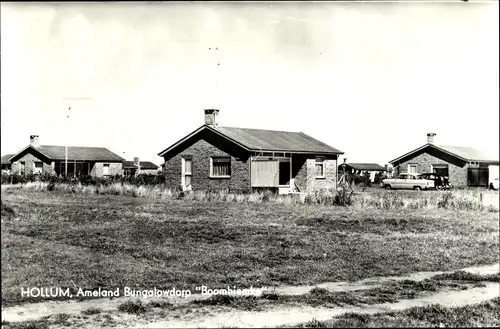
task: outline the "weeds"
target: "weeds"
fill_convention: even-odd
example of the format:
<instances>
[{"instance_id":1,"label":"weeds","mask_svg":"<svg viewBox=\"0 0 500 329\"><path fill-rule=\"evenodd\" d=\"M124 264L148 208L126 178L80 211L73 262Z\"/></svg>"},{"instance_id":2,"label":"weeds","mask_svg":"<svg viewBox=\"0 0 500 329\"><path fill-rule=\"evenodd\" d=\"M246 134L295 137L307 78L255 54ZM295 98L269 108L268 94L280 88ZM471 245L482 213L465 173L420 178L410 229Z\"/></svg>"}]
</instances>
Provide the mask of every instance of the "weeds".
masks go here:
<instances>
[{"instance_id":1,"label":"weeds","mask_svg":"<svg viewBox=\"0 0 500 329\"><path fill-rule=\"evenodd\" d=\"M164 300L152 300L154 301L150 301L147 305L148 307L159 308L169 308L173 307L173 304L171 302Z\"/></svg>"},{"instance_id":2,"label":"weeds","mask_svg":"<svg viewBox=\"0 0 500 329\"><path fill-rule=\"evenodd\" d=\"M451 280L456 281L477 282L482 282L486 281L495 282L500 282L500 273L484 275L477 274L464 271L455 271L457 272L440 274L436 275L431 278L433 280Z\"/></svg>"},{"instance_id":3,"label":"weeds","mask_svg":"<svg viewBox=\"0 0 500 329\"><path fill-rule=\"evenodd\" d=\"M123 303L118 306L119 311L131 314L141 314L146 312L146 308L140 300L130 300L128 301Z\"/></svg>"},{"instance_id":4,"label":"weeds","mask_svg":"<svg viewBox=\"0 0 500 329\"><path fill-rule=\"evenodd\" d=\"M239 309L248 310L254 310L258 306L258 302L259 298L255 296L240 296L236 297L231 295L214 295L207 299L203 299L195 300L192 303L199 306L228 306Z\"/></svg>"},{"instance_id":5,"label":"weeds","mask_svg":"<svg viewBox=\"0 0 500 329\"><path fill-rule=\"evenodd\" d=\"M342 189L337 190L327 189L316 191L307 194L302 198L298 198L294 195L280 195L266 191L243 194L230 193L226 191L193 191L187 192L169 189L159 185L137 185L120 182L111 183L106 185L92 185L45 182L40 181L21 184L2 184L2 191L21 189L37 191L53 191L67 193L72 193L128 196L166 200L178 200L207 202L252 203L250 204L269 203L292 205L302 205L343 206L347 207L387 209L437 209L486 212L499 212L499 202L497 193L482 193L463 191L433 191L414 193L406 191L391 191L355 192Z\"/></svg>"},{"instance_id":6,"label":"weeds","mask_svg":"<svg viewBox=\"0 0 500 329\"><path fill-rule=\"evenodd\" d=\"M82 314L87 315L92 315L99 314L103 311L99 308L93 307L91 307L87 309L83 311L82 310Z\"/></svg>"}]
</instances>

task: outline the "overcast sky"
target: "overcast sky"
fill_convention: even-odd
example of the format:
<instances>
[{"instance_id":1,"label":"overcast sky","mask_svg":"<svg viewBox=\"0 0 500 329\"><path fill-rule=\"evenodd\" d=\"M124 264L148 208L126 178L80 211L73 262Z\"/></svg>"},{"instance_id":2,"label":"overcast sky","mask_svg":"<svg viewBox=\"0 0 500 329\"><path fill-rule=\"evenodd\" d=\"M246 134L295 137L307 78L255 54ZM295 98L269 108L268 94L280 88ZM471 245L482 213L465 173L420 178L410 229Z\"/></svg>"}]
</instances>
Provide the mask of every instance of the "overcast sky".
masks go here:
<instances>
[{"instance_id":1,"label":"overcast sky","mask_svg":"<svg viewBox=\"0 0 500 329\"><path fill-rule=\"evenodd\" d=\"M160 164L158 153L203 124L203 108L220 108L220 125L227 126L279 130L301 131L343 151L350 162L376 162L383 164L425 143L427 131L437 133L436 143L471 146L499 156L499 11L497 2L481 3L473 0L466 3L248 3L13 3L1 3L1 153L15 153L28 144L30 134L38 134L43 145L103 146L130 160L135 156ZM216 89L216 60L221 62ZM219 47L218 59L208 47ZM70 119L65 119L70 105L72 109Z\"/></svg>"}]
</instances>

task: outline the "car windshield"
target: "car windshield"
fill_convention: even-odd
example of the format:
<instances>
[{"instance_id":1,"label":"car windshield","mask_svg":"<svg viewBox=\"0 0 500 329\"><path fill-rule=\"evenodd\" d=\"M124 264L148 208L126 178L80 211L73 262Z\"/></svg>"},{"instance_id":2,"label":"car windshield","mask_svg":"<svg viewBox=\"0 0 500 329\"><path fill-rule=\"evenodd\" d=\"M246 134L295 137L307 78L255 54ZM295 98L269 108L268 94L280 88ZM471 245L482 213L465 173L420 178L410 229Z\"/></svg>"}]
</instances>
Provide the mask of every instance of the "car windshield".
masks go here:
<instances>
[{"instance_id":1,"label":"car windshield","mask_svg":"<svg viewBox=\"0 0 500 329\"><path fill-rule=\"evenodd\" d=\"M414 179L422 179L422 176L420 175L414 175Z\"/></svg>"}]
</instances>

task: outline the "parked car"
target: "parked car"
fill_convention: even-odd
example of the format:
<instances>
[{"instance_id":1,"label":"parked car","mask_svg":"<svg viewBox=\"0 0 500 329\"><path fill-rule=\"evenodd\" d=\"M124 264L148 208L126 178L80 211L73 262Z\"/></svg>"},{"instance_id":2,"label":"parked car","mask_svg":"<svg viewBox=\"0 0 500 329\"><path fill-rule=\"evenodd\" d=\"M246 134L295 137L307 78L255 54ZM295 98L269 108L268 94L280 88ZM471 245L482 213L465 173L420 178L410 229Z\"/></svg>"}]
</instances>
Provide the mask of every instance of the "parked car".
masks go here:
<instances>
[{"instance_id":1,"label":"parked car","mask_svg":"<svg viewBox=\"0 0 500 329\"><path fill-rule=\"evenodd\" d=\"M493 179L490 183L490 189L497 190L499 190L499 178L497 177Z\"/></svg>"},{"instance_id":2,"label":"parked car","mask_svg":"<svg viewBox=\"0 0 500 329\"><path fill-rule=\"evenodd\" d=\"M431 180L422 178L420 174L416 173L403 173L396 177L398 178L384 179L382 182L382 186L386 189L406 189L423 190L434 189L435 185L434 180Z\"/></svg>"},{"instance_id":3,"label":"parked car","mask_svg":"<svg viewBox=\"0 0 500 329\"><path fill-rule=\"evenodd\" d=\"M448 189L452 188L452 186L449 182L449 178L448 177L441 174L435 173L424 173L420 174L422 178L426 179L433 180L436 189Z\"/></svg>"},{"instance_id":4,"label":"parked car","mask_svg":"<svg viewBox=\"0 0 500 329\"><path fill-rule=\"evenodd\" d=\"M498 190L499 188L499 176L500 172L499 167L498 165L490 165L489 168L489 188L491 189Z\"/></svg>"}]
</instances>

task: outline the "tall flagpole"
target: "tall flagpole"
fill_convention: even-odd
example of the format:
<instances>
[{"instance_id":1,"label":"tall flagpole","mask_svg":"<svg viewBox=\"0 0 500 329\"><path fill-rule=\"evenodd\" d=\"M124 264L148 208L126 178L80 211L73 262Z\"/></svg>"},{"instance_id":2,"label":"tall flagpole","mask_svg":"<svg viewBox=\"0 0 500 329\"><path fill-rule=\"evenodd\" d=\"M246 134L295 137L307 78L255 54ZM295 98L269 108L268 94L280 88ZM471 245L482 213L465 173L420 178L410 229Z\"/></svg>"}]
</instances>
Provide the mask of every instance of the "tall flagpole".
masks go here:
<instances>
[{"instance_id":1,"label":"tall flagpole","mask_svg":"<svg viewBox=\"0 0 500 329\"><path fill-rule=\"evenodd\" d=\"M66 136L65 141L65 174L67 177L67 172L68 154L68 144L67 140L68 138ZM68 111L67 118L69 122L69 119L71 111L71 106L69 106ZM69 125L66 126L69 127Z\"/></svg>"},{"instance_id":2,"label":"tall flagpole","mask_svg":"<svg viewBox=\"0 0 500 329\"><path fill-rule=\"evenodd\" d=\"M214 99L213 101L214 105L214 109L218 109L218 98L219 94L218 90L219 80L219 69L221 62L220 64L219 55L219 48L217 47L210 47L209 50L211 51L215 51L214 58L215 56L215 65L216 63L215 70L215 82Z\"/></svg>"},{"instance_id":3,"label":"tall flagpole","mask_svg":"<svg viewBox=\"0 0 500 329\"><path fill-rule=\"evenodd\" d=\"M66 136L65 141L65 175L69 174L68 173L68 167L67 169L68 163L68 136ZM67 115L66 119L67 119L66 127L67 131L66 130L66 135L68 135L69 125L69 120L71 112L71 106L69 106ZM85 97L76 98L72 97L74 98L63 98L66 100L93 100L93 98ZM74 173L75 173L76 168L73 169Z\"/></svg>"}]
</instances>

